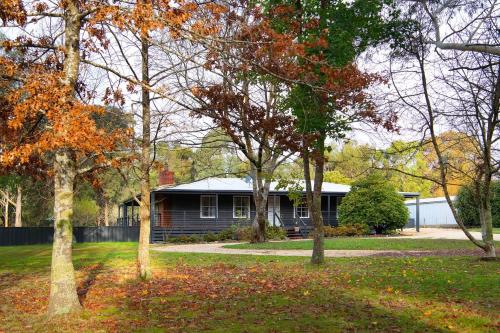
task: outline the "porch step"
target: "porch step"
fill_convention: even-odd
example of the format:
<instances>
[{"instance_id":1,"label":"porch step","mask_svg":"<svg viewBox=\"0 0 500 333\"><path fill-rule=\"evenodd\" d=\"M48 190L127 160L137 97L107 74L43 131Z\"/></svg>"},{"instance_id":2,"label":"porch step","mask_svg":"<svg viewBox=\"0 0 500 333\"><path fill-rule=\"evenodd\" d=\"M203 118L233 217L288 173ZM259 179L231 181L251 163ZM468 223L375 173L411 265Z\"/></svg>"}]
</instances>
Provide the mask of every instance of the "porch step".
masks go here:
<instances>
[{"instance_id":1,"label":"porch step","mask_svg":"<svg viewBox=\"0 0 500 333\"><path fill-rule=\"evenodd\" d=\"M287 237L290 239L302 239L304 238L300 231L296 231L293 229L288 229L287 232Z\"/></svg>"}]
</instances>

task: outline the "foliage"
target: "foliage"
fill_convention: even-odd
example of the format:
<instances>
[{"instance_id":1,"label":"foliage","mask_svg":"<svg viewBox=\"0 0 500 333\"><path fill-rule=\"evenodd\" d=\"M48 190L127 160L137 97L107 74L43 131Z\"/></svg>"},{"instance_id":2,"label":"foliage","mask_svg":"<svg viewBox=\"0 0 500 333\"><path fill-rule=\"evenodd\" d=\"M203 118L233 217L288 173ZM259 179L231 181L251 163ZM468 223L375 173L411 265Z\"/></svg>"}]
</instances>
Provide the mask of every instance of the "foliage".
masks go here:
<instances>
[{"instance_id":1,"label":"foliage","mask_svg":"<svg viewBox=\"0 0 500 333\"><path fill-rule=\"evenodd\" d=\"M212 130L203 137L200 147L196 149L176 144L158 143L156 149L157 156L155 161L164 168L167 167L174 172L176 182L181 183L189 182L209 177L223 177L243 174L247 172L247 166L241 162L230 143L228 138L220 133L220 130ZM157 172L152 172L153 183L157 182Z\"/></svg>"},{"instance_id":2,"label":"foliage","mask_svg":"<svg viewBox=\"0 0 500 333\"><path fill-rule=\"evenodd\" d=\"M344 225L340 225L336 227L326 226L324 228L324 233L325 237L331 237L354 236L361 236L369 234L369 230L368 226L361 224L348 224Z\"/></svg>"},{"instance_id":3,"label":"foliage","mask_svg":"<svg viewBox=\"0 0 500 333\"><path fill-rule=\"evenodd\" d=\"M217 240L221 241L230 240L234 240L235 238L235 227L231 227L221 231L217 234Z\"/></svg>"},{"instance_id":4,"label":"foliage","mask_svg":"<svg viewBox=\"0 0 500 333\"><path fill-rule=\"evenodd\" d=\"M286 230L283 228L275 226L270 226L266 227L266 239L271 240L282 240L286 238L287 236Z\"/></svg>"},{"instance_id":5,"label":"foliage","mask_svg":"<svg viewBox=\"0 0 500 333\"><path fill-rule=\"evenodd\" d=\"M227 241L230 240L247 241L251 240L252 232L252 227L239 227L234 225L230 228L225 229L216 234L211 232L210 232L202 236L195 236L183 235L175 237L170 237L167 241L174 243L197 243L202 241L207 242ZM266 239L271 240L282 240L286 238L286 230L280 227L268 226L266 229Z\"/></svg>"},{"instance_id":6,"label":"foliage","mask_svg":"<svg viewBox=\"0 0 500 333\"><path fill-rule=\"evenodd\" d=\"M351 190L343 199L339 208L339 221L340 225L360 224L368 226L378 234L404 227L407 222L409 217L409 213L404 203L404 198L396 192L393 186L388 183L381 177L377 175L372 175L353 184Z\"/></svg>"},{"instance_id":7,"label":"foliage","mask_svg":"<svg viewBox=\"0 0 500 333\"><path fill-rule=\"evenodd\" d=\"M475 173L477 165L481 160L479 153L481 149L476 138L472 137L467 133L458 131L447 131L436 136L436 141L446 163L449 166L446 171L448 192L452 195L456 195L461 187L470 183L473 179L471 178ZM435 149L430 142L422 147L426 163L429 168L428 177L436 180L440 180L440 172L437 153ZM435 184L432 189L434 196L443 196L444 194L441 186Z\"/></svg>"},{"instance_id":8,"label":"foliage","mask_svg":"<svg viewBox=\"0 0 500 333\"><path fill-rule=\"evenodd\" d=\"M203 235L203 241L208 242L214 242L219 240L219 236L211 232L207 233L208 234Z\"/></svg>"},{"instance_id":9,"label":"foliage","mask_svg":"<svg viewBox=\"0 0 500 333\"><path fill-rule=\"evenodd\" d=\"M461 187L455 200L455 206L460 217L466 226L470 227L475 226L480 226L478 206L474 192L469 186ZM494 181L491 186L492 196L491 204L492 222L494 227L500 227L500 181Z\"/></svg>"},{"instance_id":10,"label":"foliage","mask_svg":"<svg viewBox=\"0 0 500 333\"><path fill-rule=\"evenodd\" d=\"M195 235L179 235L181 236L171 237L167 240L172 243L197 243L202 241L204 239L200 237Z\"/></svg>"},{"instance_id":11,"label":"foliage","mask_svg":"<svg viewBox=\"0 0 500 333\"><path fill-rule=\"evenodd\" d=\"M84 198L75 200L73 211L73 226L95 226L99 211L99 207L94 200L87 198Z\"/></svg>"},{"instance_id":12,"label":"foliage","mask_svg":"<svg viewBox=\"0 0 500 333\"><path fill-rule=\"evenodd\" d=\"M422 178L427 177L433 178L435 173L433 169L433 161L428 160L429 153L421 147L419 142L415 142L393 141L389 147L385 149L378 149L367 144L360 144L355 141L350 141L340 146L330 146L330 152L327 154L328 160L326 164L325 181L344 184L350 184L355 181L374 173L382 173L388 182L392 184L398 191L419 192L422 197L438 196L439 192L435 184L432 181Z\"/></svg>"}]
</instances>

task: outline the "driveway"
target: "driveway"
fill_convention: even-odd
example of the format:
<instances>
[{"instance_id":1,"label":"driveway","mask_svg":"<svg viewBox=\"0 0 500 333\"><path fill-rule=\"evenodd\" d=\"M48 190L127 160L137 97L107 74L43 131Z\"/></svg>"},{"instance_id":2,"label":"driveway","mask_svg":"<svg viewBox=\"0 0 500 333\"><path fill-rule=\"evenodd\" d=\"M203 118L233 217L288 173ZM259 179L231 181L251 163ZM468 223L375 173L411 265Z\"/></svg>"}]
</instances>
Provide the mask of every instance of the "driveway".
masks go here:
<instances>
[{"instance_id":1,"label":"driveway","mask_svg":"<svg viewBox=\"0 0 500 333\"><path fill-rule=\"evenodd\" d=\"M226 254L250 255L273 256L293 256L310 257L313 250L286 250L236 249L224 248L225 245L237 244L239 243L199 243L201 244L165 245L156 245L151 248L154 250L164 252L187 253L203 253ZM394 250L325 250L325 257L356 257L379 256L414 256L437 255L464 255L477 253L477 250L417 250L413 251L409 250L402 251ZM405 236L395 237L398 238L409 238L452 239L467 239L461 230L453 229L424 228L418 233L413 229L405 229L403 233ZM480 238L480 233L476 232L473 235ZM500 240L499 235L494 238Z\"/></svg>"},{"instance_id":2,"label":"driveway","mask_svg":"<svg viewBox=\"0 0 500 333\"><path fill-rule=\"evenodd\" d=\"M461 229L445 228L420 228L420 232L417 233L415 229L404 229L402 238L414 238L419 239L423 238L432 239L457 239L459 240L464 239L468 239ZM482 239L480 232L470 232L474 237L478 239ZM500 234L493 234L494 240L500 241Z\"/></svg>"}]
</instances>

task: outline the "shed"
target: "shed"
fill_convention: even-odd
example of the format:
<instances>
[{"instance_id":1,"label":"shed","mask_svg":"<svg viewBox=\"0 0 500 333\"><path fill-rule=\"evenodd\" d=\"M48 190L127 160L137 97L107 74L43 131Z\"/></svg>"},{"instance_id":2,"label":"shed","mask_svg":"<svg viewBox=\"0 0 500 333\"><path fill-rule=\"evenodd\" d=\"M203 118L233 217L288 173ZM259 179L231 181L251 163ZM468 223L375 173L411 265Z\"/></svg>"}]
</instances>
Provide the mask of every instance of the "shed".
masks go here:
<instances>
[{"instance_id":1,"label":"shed","mask_svg":"<svg viewBox=\"0 0 500 333\"><path fill-rule=\"evenodd\" d=\"M437 227L442 226L456 226L457 224L445 197L437 197L433 198L426 198L418 200L420 205L419 214L420 222L420 226L424 227L429 226ZM416 212L417 200L414 199L405 201L405 205L408 207L410 214L410 219L416 219ZM455 197L451 197L452 200L455 200Z\"/></svg>"}]
</instances>

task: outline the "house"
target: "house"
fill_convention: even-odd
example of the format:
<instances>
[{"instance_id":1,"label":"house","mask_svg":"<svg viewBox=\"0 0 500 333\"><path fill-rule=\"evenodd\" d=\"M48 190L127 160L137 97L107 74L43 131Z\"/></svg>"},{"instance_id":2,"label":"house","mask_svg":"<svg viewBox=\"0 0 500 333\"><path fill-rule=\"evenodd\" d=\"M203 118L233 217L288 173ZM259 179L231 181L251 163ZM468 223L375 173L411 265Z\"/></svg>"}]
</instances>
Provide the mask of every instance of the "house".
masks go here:
<instances>
[{"instance_id":1,"label":"house","mask_svg":"<svg viewBox=\"0 0 500 333\"><path fill-rule=\"evenodd\" d=\"M168 235L217 233L232 226L250 226L255 214L255 208L252 196L252 182L250 178L209 178L185 184L175 185L173 181L173 174L169 171L163 173L160 177L160 185L151 191L151 242L163 242ZM295 207L289 198L287 190L277 188L277 184L273 182L270 188L267 217L269 225L283 227L289 230L299 230L302 235L306 235L312 227L309 210L304 199ZM350 186L325 182L323 186L321 207L325 225L337 226L337 209L342 199L350 190ZM118 225L139 225L139 213L138 204L132 198L120 204ZM419 193L401 193L407 197L416 197Z\"/></svg>"},{"instance_id":2,"label":"house","mask_svg":"<svg viewBox=\"0 0 500 333\"><path fill-rule=\"evenodd\" d=\"M445 197L438 197L434 198L418 199L419 211L420 226L425 227L456 227L457 224ZM416 219L417 211L417 200L413 199L414 200L408 200L404 203L408 208L410 212L410 219ZM451 197L452 200L455 200L455 197Z\"/></svg>"}]
</instances>

